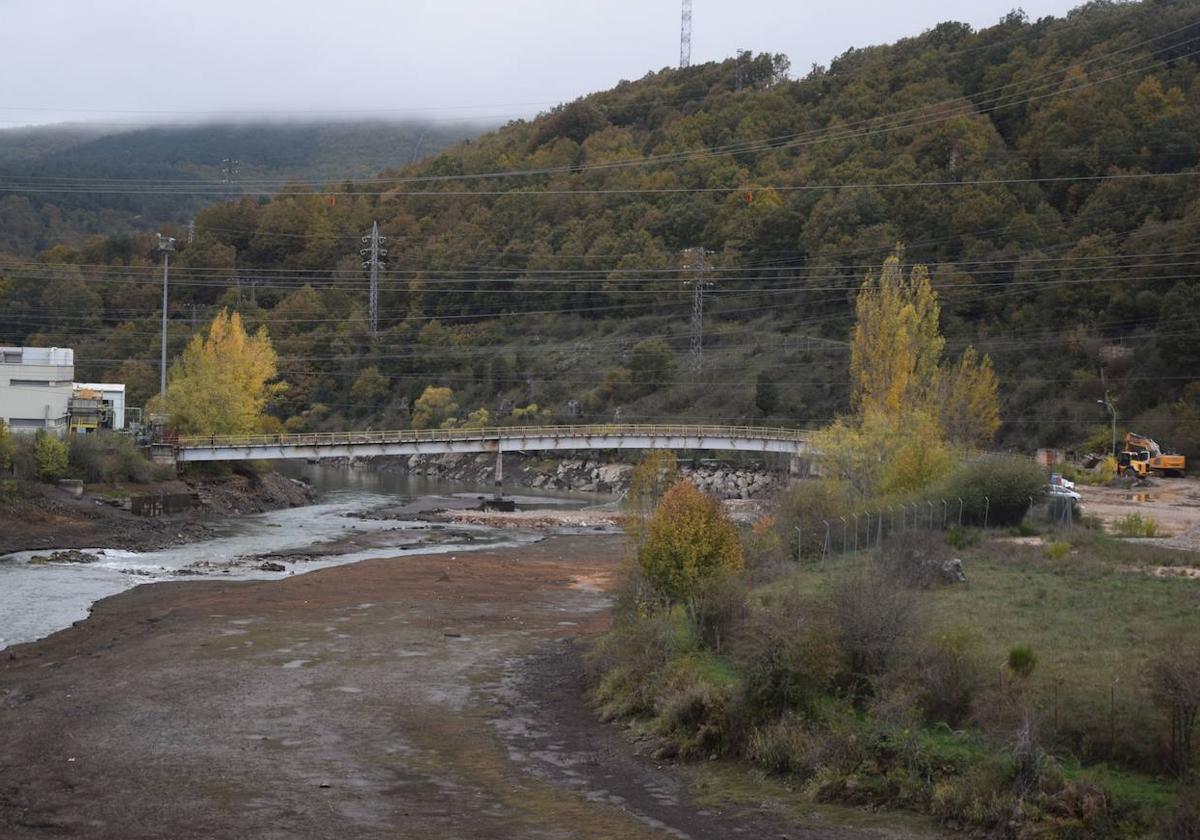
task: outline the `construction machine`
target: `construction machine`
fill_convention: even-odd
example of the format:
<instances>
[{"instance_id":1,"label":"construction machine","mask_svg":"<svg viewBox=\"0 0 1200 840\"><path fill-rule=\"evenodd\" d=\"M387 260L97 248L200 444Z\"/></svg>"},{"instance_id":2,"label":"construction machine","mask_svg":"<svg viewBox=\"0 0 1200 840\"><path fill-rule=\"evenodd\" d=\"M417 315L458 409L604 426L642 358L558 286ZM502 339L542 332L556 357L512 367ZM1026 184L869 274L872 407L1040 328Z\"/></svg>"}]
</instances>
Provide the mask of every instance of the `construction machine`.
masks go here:
<instances>
[{"instance_id":1,"label":"construction machine","mask_svg":"<svg viewBox=\"0 0 1200 840\"><path fill-rule=\"evenodd\" d=\"M1161 447L1153 439L1130 432L1125 434L1124 449L1118 456L1118 466L1119 472L1144 478L1149 475L1164 476L1170 475L1183 477L1186 473L1186 458L1177 454L1163 453Z\"/></svg>"}]
</instances>

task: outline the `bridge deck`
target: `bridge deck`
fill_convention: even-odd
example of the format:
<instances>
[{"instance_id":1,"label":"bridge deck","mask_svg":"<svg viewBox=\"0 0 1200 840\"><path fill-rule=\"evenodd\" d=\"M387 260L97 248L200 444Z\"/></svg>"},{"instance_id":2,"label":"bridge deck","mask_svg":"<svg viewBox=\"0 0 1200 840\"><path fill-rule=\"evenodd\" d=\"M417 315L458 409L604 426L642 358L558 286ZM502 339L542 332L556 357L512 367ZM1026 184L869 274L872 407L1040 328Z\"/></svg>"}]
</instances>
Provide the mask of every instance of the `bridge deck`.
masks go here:
<instances>
[{"instance_id":1,"label":"bridge deck","mask_svg":"<svg viewBox=\"0 0 1200 840\"><path fill-rule=\"evenodd\" d=\"M180 462L304 458L367 457L382 455L434 454L532 450L608 449L657 449L777 452L796 455L809 452L808 433L794 429L729 426L667 424L612 424L606 425L505 427L498 428L336 432L303 434L189 437L179 439L175 455Z\"/></svg>"}]
</instances>

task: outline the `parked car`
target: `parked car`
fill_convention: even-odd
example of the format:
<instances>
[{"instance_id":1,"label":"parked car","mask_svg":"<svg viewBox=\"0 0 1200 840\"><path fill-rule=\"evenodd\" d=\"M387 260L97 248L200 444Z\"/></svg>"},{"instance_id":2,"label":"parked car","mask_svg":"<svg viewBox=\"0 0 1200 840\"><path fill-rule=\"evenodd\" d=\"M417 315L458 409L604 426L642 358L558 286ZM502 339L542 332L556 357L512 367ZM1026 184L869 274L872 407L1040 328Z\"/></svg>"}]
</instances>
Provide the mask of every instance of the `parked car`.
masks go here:
<instances>
[{"instance_id":1,"label":"parked car","mask_svg":"<svg viewBox=\"0 0 1200 840\"><path fill-rule=\"evenodd\" d=\"M1075 482L1067 479L1062 475L1058 473L1052 473L1050 476L1050 481L1051 485L1064 487L1069 490L1075 490Z\"/></svg>"},{"instance_id":2,"label":"parked car","mask_svg":"<svg viewBox=\"0 0 1200 840\"><path fill-rule=\"evenodd\" d=\"M1064 485L1051 483L1048 488L1047 494L1052 498L1068 498L1077 502L1081 500L1082 496L1077 492Z\"/></svg>"}]
</instances>

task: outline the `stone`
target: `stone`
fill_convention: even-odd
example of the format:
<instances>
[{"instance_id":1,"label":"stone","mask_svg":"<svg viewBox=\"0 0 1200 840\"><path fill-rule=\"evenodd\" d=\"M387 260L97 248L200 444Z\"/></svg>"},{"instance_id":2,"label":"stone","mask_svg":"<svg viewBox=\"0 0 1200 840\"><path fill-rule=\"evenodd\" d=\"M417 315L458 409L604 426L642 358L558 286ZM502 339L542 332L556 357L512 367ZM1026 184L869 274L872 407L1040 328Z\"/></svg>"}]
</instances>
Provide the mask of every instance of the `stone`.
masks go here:
<instances>
[{"instance_id":1,"label":"stone","mask_svg":"<svg viewBox=\"0 0 1200 840\"><path fill-rule=\"evenodd\" d=\"M286 567L281 563L271 561L267 561L262 563L259 567L260 571L271 572L279 572L286 571Z\"/></svg>"}]
</instances>

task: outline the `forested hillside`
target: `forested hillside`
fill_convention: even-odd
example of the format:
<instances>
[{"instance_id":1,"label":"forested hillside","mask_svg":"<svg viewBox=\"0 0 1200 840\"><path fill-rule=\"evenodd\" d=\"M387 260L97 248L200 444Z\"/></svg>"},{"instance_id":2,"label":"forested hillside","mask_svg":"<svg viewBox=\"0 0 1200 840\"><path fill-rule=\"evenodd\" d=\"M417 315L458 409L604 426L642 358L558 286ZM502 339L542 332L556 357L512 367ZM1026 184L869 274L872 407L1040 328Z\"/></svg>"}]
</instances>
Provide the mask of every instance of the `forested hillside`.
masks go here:
<instances>
[{"instance_id":1,"label":"forested hillside","mask_svg":"<svg viewBox=\"0 0 1200 840\"><path fill-rule=\"evenodd\" d=\"M907 264L928 263L940 300L949 358L969 344L992 356L1001 382L1003 445L1079 444L1106 421L1105 382L1125 425L1194 452L1200 444L1200 197L1196 167L1200 146L1200 3L1196 2L1093 3L1064 18L1029 21L1018 13L981 32L953 22L893 45L853 50L793 81L783 56L760 55L653 73L504 128L413 165L405 152L378 178L332 182L310 177L269 201L249 197L198 212L195 242L182 246L171 277L172 347L177 349L223 305L271 331L287 386L271 410L294 428L405 425L411 403L430 385L453 388L454 417L484 408L493 423L532 403L547 419L647 421L684 418L809 426L827 422L848 406L848 339L857 287L900 243ZM0 292L5 341L75 346L82 378L127 380L140 400L155 390L159 280L150 236L100 238L10 262ZM386 238L379 335L368 332L361 237L377 219ZM162 170L147 165L135 181L93 188L89 202L161 200ZM706 279L703 361L694 373L688 359L692 297L685 280ZM688 248L706 248L708 271L682 269Z\"/></svg>"},{"instance_id":2,"label":"forested hillside","mask_svg":"<svg viewBox=\"0 0 1200 840\"><path fill-rule=\"evenodd\" d=\"M441 125L417 122L337 123L243 123L126 129L100 128L83 124L0 131L0 250L29 255L61 243L79 244L88 235L133 234L166 223L186 224L199 209L216 201L280 186L290 178L310 179L353 178L373 175L383 166L435 153L482 130L462 123ZM156 191L92 192L89 187L127 181L160 185Z\"/></svg>"}]
</instances>

